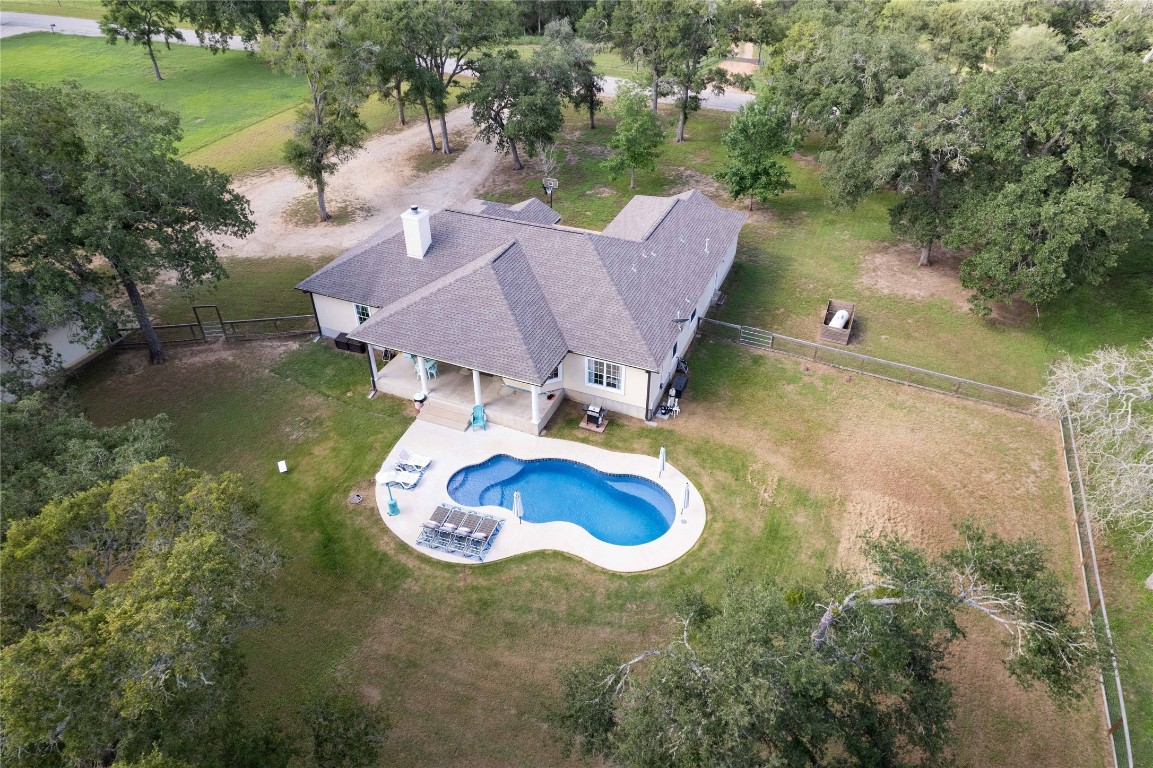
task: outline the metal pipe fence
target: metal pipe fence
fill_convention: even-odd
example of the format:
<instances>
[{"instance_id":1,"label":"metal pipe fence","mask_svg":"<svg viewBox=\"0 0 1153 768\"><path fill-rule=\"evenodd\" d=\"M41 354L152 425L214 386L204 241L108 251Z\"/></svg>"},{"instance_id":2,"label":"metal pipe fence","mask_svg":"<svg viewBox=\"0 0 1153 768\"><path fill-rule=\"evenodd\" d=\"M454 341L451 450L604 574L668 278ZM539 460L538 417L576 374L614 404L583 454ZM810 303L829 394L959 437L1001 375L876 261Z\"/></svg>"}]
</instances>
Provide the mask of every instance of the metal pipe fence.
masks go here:
<instances>
[{"instance_id":1,"label":"metal pipe fence","mask_svg":"<svg viewBox=\"0 0 1153 768\"><path fill-rule=\"evenodd\" d=\"M314 314L302 315L230 320L222 320L219 327L208 333L201 322L153 326L162 344L214 341L222 337L231 340L247 340L259 338L320 333ZM118 337L110 342L111 347L137 347L147 345L140 327L117 328Z\"/></svg>"},{"instance_id":2,"label":"metal pipe fence","mask_svg":"<svg viewBox=\"0 0 1153 768\"><path fill-rule=\"evenodd\" d=\"M1107 645L1108 661L1100 680L1110 745L1115 766L1134 768L1134 760L1123 691L1115 648L1108 617L1104 592L1100 577L1091 517L1086 498L1080 459L1071 420L1066 409L1061 416L1060 421L1064 460L1071 493L1072 505L1077 533L1077 541L1086 600L1089 606L1090 620L1096 628L1103 630Z\"/></svg>"},{"instance_id":3,"label":"metal pipe fence","mask_svg":"<svg viewBox=\"0 0 1153 768\"><path fill-rule=\"evenodd\" d=\"M829 366L853 371L894 382L988 404L1022 413L1033 414L1040 400L1034 395L920 368L785 336L762 329L732 324L705 318L701 325L702 332L712 337L726 339L745 346L768 350L821 363Z\"/></svg>"},{"instance_id":4,"label":"metal pipe fence","mask_svg":"<svg viewBox=\"0 0 1153 768\"><path fill-rule=\"evenodd\" d=\"M975 401L1037 417L1040 398L1033 395L780 335L767 330L704 318L699 329L708 337L804 359L870 376L951 396ZM1079 454L1067 411L1060 419L1064 461L1070 488L1080 561L1083 591L1091 623L1101 630L1105 639L1108 661L1099 682L1107 723L1107 733L1114 765L1118 768L1135 768L1123 689L1098 566L1091 515L1088 510Z\"/></svg>"}]
</instances>

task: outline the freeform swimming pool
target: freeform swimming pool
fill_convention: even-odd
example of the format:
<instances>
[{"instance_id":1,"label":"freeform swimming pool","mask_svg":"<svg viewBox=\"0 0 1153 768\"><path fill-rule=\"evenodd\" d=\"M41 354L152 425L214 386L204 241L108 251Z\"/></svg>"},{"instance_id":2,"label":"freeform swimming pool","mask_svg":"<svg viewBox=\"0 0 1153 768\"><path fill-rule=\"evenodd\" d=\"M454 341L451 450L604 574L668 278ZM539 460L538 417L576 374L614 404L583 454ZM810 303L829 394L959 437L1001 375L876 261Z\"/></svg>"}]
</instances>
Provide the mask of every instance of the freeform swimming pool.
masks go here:
<instances>
[{"instance_id":1,"label":"freeform swimming pool","mask_svg":"<svg viewBox=\"0 0 1153 768\"><path fill-rule=\"evenodd\" d=\"M526 521L537 523L565 521L579 525L597 539L615 545L630 546L649 543L668 531L676 517L675 505L668 492L652 481L633 475L604 473L580 462L563 459L521 460L501 453L479 464L462 468L450 478L447 491L453 500L465 506L499 506L512 510L514 491L520 491Z\"/></svg>"}]
</instances>

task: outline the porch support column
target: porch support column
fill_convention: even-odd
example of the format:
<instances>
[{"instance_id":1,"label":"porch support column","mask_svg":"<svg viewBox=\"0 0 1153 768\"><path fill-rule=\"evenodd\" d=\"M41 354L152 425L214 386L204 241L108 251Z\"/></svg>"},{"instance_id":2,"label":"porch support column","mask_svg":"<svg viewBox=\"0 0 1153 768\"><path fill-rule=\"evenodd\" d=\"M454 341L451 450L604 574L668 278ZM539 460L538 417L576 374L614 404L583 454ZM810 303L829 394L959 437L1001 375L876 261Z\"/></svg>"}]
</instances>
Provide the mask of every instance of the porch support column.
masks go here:
<instances>
[{"instance_id":1,"label":"porch support column","mask_svg":"<svg viewBox=\"0 0 1153 768\"><path fill-rule=\"evenodd\" d=\"M539 399L540 399L540 387L537 385L531 385L531 420L533 425L536 426L540 424L541 419Z\"/></svg>"},{"instance_id":2,"label":"porch support column","mask_svg":"<svg viewBox=\"0 0 1153 768\"><path fill-rule=\"evenodd\" d=\"M416 364L421 384L421 391L426 397L429 393L428 376L425 358L418 356L416 358Z\"/></svg>"},{"instance_id":3,"label":"porch support column","mask_svg":"<svg viewBox=\"0 0 1153 768\"><path fill-rule=\"evenodd\" d=\"M373 397L377 392L377 380L378 372L376 364L374 349L371 345L367 345L367 354L370 368L371 378L371 391L368 397Z\"/></svg>"},{"instance_id":4,"label":"porch support column","mask_svg":"<svg viewBox=\"0 0 1153 768\"><path fill-rule=\"evenodd\" d=\"M375 357L375 348L371 345L367 345L367 352L373 381L374 390L379 373Z\"/></svg>"},{"instance_id":5,"label":"porch support column","mask_svg":"<svg viewBox=\"0 0 1153 768\"><path fill-rule=\"evenodd\" d=\"M480 374L479 370L473 369L472 372L472 380L474 392L474 404L477 406L482 406L484 405L482 393Z\"/></svg>"}]
</instances>

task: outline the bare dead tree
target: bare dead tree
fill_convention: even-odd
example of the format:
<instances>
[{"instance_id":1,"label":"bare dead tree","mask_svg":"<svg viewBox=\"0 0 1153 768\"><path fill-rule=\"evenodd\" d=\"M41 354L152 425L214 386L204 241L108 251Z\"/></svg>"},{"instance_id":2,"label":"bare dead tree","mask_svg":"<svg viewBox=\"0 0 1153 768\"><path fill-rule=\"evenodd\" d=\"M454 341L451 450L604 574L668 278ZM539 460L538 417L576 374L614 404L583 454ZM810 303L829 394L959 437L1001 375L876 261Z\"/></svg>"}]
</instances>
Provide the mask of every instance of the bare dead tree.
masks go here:
<instances>
[{"instance_id":1,"label":"bare dead tree","mask_svg":"<svg viewBox=\"0 0 1153 768\"><path fill-rule=\"evenodd\" d=\"M1144 345L1134 350L1104 348L1081 360L1067 359L1052 365L1044 398L1044 411L1055 417L1068 416L1082 461L1089 511L1096 523L1105 528L1133 535L1140 546L1153 543L1153 339L1148 339Z\"/></svg>"}]
</instances>

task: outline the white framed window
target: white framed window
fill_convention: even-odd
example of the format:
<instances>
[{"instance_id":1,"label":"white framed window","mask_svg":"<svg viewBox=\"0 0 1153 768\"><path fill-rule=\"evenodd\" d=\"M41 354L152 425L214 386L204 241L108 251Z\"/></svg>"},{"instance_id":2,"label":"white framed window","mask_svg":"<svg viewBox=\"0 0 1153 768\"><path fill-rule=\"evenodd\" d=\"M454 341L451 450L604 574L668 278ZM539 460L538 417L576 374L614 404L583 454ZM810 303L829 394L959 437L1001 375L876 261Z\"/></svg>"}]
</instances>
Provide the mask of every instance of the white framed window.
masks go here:
<instances>
[{"instance_id":1,"label":"white framed window","mask_svg":"<svg viewBox=\"0 0 1153 768\"><path fill-rule=\"evenodd\" d=\"M355 308L358 324L362 324L369 319L370 313L370 307L360 304L355 304Z\"/></svg>"},{"instance_id":2,"label":"white framed window","mask_svg":"<svg viewBox=\"0 0 1153 768\"><path fill-rule=\"evenodd\" d=\"M618 364L612 363L587 357L586 382L590 385L622 392L623 386L623 368Z\"/></svg>"},{"instance_id":3,"label":"white framed window","mask_svg":"<svg viewBox=\"0 0 1153 768\"><path fill-rule=\"evenodd\" d=\"M563 377L563 361L555 367L546 380L545 384L551 384L560 381Z\"/></svg>"}]
</instances>

